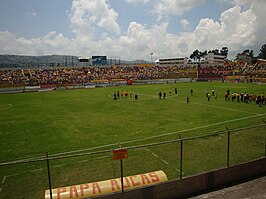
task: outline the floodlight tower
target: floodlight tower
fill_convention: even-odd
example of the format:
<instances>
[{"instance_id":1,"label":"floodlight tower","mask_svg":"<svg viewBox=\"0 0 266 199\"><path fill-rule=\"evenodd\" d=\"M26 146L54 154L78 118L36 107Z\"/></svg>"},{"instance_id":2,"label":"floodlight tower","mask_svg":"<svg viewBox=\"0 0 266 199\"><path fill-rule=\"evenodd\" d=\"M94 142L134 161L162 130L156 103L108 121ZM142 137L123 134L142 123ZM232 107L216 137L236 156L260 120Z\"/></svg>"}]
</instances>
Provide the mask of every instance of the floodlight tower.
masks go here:
<instances>
[{"instance_id":1,"label":"floodlight tower","mask_svg":"<svg viewBox=\"0 0 266 199\"><path fill-rule=\"evenodd\" d=\"M152 59L153 53L153 52L150 53L151 59L151 63L153 63L153 57Z\"/></svg>"}]
</instances>

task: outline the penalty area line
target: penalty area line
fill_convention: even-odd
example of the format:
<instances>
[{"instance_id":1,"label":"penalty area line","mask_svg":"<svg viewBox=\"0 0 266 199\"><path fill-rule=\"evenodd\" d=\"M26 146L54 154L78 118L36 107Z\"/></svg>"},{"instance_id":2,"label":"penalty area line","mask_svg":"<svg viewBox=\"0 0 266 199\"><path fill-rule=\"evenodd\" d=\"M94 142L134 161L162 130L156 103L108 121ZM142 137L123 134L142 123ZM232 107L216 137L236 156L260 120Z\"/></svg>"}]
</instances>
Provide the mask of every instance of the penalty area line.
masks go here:
<instances>
[{"instance_id":1,"label":"penalty area line","mask_svg":"<svg viewBox=\"0 0 266 199\"><path fill-rule=\"evenodd\" d=\"M2 184L4 184L7 178L19 175L17 172L16 174L8 175L3 177Z\"/></svg>"},{"instance_id":2,"label":"penalty area line","mask_svg":"<svg viewBox=\"0 0 266 199\"><path fill-rule=\"evenodd\" d=\"M62 165L56 165L52 167L55 168L66 166L66 164L60 164Z\"/></svg>"},{"instance_id":3,"label":"penalty area line","mask_svg":"<svg viewBox=\"0 0 266 199\"><path fill-rule=\"evenodd\" d=\"M29 172L38 172L43 170L43 168L38 169L32 170Z\"/></svg>"},{"instance_id":4,"label":"penalty area line","mask_svg":"<svg viewBox=\"0 0 266 199\"><path fill-rule=\"evenodd\" d=\"M79 163L82 163L90 161L88 160L81 160L83 161L79 161Z\"/></svg>"}]
</instances>

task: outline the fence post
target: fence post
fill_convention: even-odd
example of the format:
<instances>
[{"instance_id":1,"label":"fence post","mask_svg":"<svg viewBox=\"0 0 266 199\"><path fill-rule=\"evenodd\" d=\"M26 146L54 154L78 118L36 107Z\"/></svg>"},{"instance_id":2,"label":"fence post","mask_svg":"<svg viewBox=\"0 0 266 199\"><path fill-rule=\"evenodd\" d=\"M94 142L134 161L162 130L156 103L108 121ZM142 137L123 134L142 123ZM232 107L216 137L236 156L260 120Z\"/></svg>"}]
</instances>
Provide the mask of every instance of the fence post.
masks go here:
<instances>
[{"instance_id":1,"label":"fence post","mask_svg":"<svg viewBox=\"0 0 266 199\"><path fill-rule=\"evenodd\" d=\"M226 126L227 132L227 167L230 167L230 129L227 127Z\"/></svg>"},{"instance_id":2,"label":"fence post","mask_svg":"<svg viewBox=\"0 0 266 199\"><path fill-rule=\"evenodd\" d=\"M266 158L266 137L265 139L265 143L264 141L265 149L265 154L264 154ZM266 124L266 121L263 119L262 119L265 124Z\"/></svg>"},{"instance_id":3,"label":"fence post","mask_svg":"<svg viewBox=\"0 0 266 199\"><path fill-rule=\"evenodd\" d=\"M52 199L52 192L51 181L50 172L49 163L48 152L46 152L47 165L48 177L49 186L50 194L50 199Z\"/></svg>"},{"instance_id":4,"label":"fence post","mask_svg":"<svg viewBox=\"0 0 266 199\"><path fill-rule=\"evenodd\" d=\"M120 163L121 173L121 180L122 192L124 192L124 188L123 177L123 168L122 159L120 159Z\"/></svg>"},{"instance_id":5,"label":"fence post","mask_svg":"<svg viewBox=\"0 0 266 199\"><path fill-rule=\"evenodd\" d=\"M180 178L182 181L182 177L183 169L182 167L183 163L183 141L179 133L180 145Z\"/></svg>"},{"instance_id":6,"label":"fence post","mask_svg":"<svg viewBox=\"0 0 266 199\"><path fill-rule=\"evenodd\" d=\"M124 188L123 177L123 163L121 158L120 160L120 165L121 179L121 184L122 192L124 192ZM120 145L120 150L122 148L121 145L122 144L118 144Z\"/></svg>"}]
</instances>

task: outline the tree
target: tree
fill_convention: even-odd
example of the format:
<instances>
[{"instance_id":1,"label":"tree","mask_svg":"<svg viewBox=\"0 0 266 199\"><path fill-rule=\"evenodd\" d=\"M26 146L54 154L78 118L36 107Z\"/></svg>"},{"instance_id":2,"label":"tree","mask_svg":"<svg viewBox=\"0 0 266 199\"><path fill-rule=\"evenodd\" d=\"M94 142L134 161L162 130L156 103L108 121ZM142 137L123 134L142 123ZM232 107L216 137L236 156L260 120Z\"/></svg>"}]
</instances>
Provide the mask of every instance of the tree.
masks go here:
<instances>
[{"instance_id":1,"label":"tree","mask_svg":"<svg viewBox=\"0 0 266 199\"><path fill-rule=\"evenodd\" d=\"M196 50L190 55L190 59L193 59L194 61L197 60L198 62L202 59L201 58L207 55L207 51L206 50L202 52L198 50Z\"/></svg>"},{"instance_id":2,"label":"tree","mask_svg":"<svg viewBox=\"0 0 266 199\"><path fill-rule=\"evenodd\" d=\"M219 50L217 49L213 50L211 50L207 53L214 53L215 55L219 55Z\"/></svg>"},{"instance_id":3,"label":"tree","mask_svg":"<svg viewBox=\"0 0 266 199\"><path fill-rule=\"evenodd\" d=\"M195 60L199 60L200 58L199 54L199 50L195 50L190 56L190 58L194 60L195 62Z\"/></svg>"},{"instance_id":4,"label":"tree","mask_svg":"<svg viewBox=\"0 0 266 199\"><path fill-rule=\"evenodd\" d=\"M252 49L249 53L249 55L253 60L254 56L254 53Z\"/></svg>"},{"instance_id":5,"label":"tree","mask_svg":"<svg viewBox=\"0 0 266 199\"><path fill-rule=\"evenodd\" d=\"M258 56L258 58L265 59L266 59L266 44L265 44L261 47L260 52Z\"/></svg>"},{"instance_id":6,"label":"tree","mask_svg":"<svg viewBox=\"0 0 266 199\"><path fill-rule=\"evenodd\" d=\"M226 56L224 57L227 58L228 52L228 47L222 47L222 49L220 51L220 55Z\"/></svg>"}]
</instances>

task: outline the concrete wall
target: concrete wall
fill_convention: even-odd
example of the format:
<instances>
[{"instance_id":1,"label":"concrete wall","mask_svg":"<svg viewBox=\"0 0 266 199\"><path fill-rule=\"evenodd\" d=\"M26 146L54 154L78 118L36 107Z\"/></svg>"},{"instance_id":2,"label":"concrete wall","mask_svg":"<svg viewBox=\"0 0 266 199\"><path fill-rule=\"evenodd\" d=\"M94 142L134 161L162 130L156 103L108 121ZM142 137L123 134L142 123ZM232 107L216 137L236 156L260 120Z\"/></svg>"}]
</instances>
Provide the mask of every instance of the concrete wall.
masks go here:
<instances>
[{"instance_id":1,"label":"concrete wall","mask_svg":"<svg viewBox=\"0 0 266 199\"><path fill-rule=\"evenodd\" d=\"M175 180L166 182L158 185L137 189L129 191L123 193L119 193L106 196L96 197L103 199L167 199L184 197L192 195L210 190L216 189L223 186L227 186L231 184L251 178L258 176L266 175L266 157L261 159L231 167L217 170L199 175L195 176L188 177L181 180Z\"/></svg>"}]
</instances>

